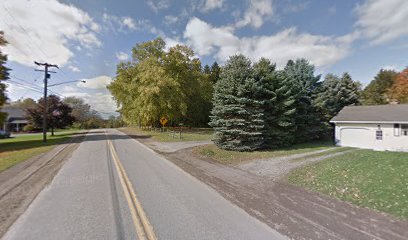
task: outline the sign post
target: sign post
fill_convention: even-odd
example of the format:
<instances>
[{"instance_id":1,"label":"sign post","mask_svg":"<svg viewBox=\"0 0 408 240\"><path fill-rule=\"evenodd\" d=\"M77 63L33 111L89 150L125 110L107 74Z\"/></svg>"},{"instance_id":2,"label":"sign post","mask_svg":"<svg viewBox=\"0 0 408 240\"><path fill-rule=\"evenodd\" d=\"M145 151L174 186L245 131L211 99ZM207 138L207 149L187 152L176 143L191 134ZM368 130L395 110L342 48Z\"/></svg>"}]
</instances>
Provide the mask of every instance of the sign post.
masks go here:
<instances>
[{"instance_id":1,"label":"sign post","mask_svg":"<svg viewBox=\"0 0 408 240\"><path fill-rule=\"evenodd\" d=\"M163 131L166 124L167 124L168 120L167 118L163 116L160 120L160 122L162 125Z\"/></svg>"}]
</instances>

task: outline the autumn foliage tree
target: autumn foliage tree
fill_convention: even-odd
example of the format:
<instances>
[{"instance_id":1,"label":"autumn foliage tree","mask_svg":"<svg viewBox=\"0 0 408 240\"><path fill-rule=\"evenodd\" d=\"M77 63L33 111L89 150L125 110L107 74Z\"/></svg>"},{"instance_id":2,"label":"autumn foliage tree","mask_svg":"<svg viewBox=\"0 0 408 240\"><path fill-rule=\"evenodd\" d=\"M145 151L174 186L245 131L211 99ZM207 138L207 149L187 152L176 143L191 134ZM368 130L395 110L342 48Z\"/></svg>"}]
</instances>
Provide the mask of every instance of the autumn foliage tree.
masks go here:
<instances>
[{"instance_id":1,"label":"autumn foliage tree","mask_svg":"<svg viewBox=\"0 0 408 240\"><path fill-rule=\"evenodd\" d=\"M396 78L394 83L389 92L390 97L395 100L396 100L400 103L408 103L408 67L400 73L398 75Z\"/></svg>"}]
</instances>

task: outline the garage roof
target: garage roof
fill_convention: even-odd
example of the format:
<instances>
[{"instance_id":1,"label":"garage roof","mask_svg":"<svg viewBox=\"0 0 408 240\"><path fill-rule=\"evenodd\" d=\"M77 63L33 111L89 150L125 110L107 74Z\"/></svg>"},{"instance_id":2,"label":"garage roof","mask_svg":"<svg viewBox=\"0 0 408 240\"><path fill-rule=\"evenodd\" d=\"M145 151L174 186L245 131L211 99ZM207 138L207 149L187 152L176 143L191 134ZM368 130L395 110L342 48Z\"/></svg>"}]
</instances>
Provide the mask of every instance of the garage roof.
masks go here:
<instances>
[{"instance_id":1,"label":"garage roof","mask_svg":"<svg viewBox=\"0 0 408 240\"><path fill-rule=\"evenodd\" d=\"M408 123L408 104L391 104L389 105L361 106L348 106L343 108L330 122L354 122L369 123L373 122L380 123L386 122L399 123Z\"/></svg>"}]
</instances>

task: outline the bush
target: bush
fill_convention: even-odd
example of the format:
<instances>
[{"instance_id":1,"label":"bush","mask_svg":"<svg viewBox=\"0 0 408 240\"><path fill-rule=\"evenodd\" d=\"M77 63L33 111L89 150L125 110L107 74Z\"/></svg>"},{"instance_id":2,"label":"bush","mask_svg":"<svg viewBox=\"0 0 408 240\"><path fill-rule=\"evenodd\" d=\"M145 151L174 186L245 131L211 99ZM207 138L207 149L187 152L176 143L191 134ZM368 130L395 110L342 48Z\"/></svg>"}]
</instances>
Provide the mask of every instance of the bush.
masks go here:
<instances>
[{"instance_id":1,"label":"bush","mask_svg":"<svg viewBox=\"0 0 408 240\"><path fill-rule=\"evenodd\" d=\"M27 126L26 124L23 128L23 131L26 132L31 132L36 130L36 129L33 125L29 124Z\"/></svg>"}]
</instances>

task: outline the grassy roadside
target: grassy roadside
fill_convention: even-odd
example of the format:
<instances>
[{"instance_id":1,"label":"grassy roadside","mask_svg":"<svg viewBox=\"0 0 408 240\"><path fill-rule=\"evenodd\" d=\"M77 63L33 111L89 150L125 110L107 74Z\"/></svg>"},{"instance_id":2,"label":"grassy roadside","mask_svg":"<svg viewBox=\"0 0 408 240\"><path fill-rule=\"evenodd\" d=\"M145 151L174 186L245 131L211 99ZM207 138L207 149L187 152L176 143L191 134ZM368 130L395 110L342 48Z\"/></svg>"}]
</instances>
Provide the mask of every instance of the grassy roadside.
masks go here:
<instances>
[{"instance_id":1,"label":"grassy roadside","mask_svg":"<svg viewBox=\"0 0 408 240\"><path fill-rule=\"evenodd\" d=\"M182 133L183 139L179 139L178 137L174 138L166 133L142 130L138 128L130 127L126 127L124 128L120 128L119 130L129 135L138 135L147 137L160 142L175 142L198 141L204 141L211 140L213 132L212 129L193 129Z\"/></svg>"},{"instance_id":2,"label":"grassy roadside","mask_svg":"<svg viewBox=\"0 0 408 240\"><path fill-rule=\"evenodd\" d=\"M353 203L357 205L371 208L391 214L404 219L408 219L408 153L386 152L377 152L369 150L357 150L343 155L331 158L318 163L300 168L295 170L288 175L288 181L292 183L306 188L310 190L317 191Z\"/></svg>"},{"instance_id":3,"label":"grassy roadside","mask_svg":"<svg viewBox=\"0 0 408 240\"><path fill-rule=\"evenodd\" d=\"M18 135L16 137L5 139L0 139L0 172L34 156L44 153L50 150L57 145L71 138L79 130L67 130L63 131L59 131L55 133L55 136L48 135L48 141L44 144L42 141L42 134Z\"/></svg>"},{"instance_id":4,"label":"grassy roadside","mask_svg":"<svg viewBox=\"0 0 408 240\"><path fill-rule=\"evenodd\" d=\"M200 157L209 158L218 162L225 164L237 164L244 161L277 157L286 156L290 155L310 152L329 148L334 146L331 142L313 142L311 143L297 144L293 146L286 148L279 149L258 151L250 152L245 152L229 151L220 149L215 145L213 144L196 147L193 152Z\"/></svg>"}]
</instances>

